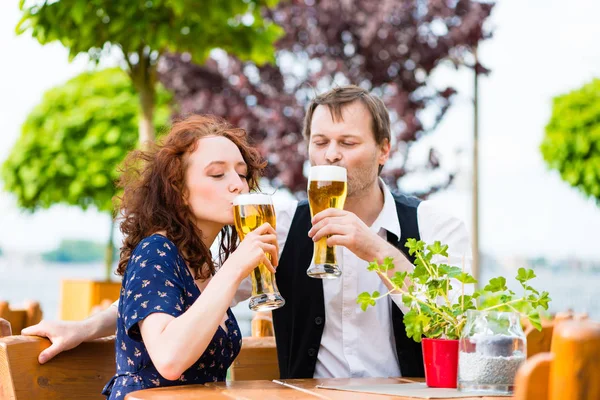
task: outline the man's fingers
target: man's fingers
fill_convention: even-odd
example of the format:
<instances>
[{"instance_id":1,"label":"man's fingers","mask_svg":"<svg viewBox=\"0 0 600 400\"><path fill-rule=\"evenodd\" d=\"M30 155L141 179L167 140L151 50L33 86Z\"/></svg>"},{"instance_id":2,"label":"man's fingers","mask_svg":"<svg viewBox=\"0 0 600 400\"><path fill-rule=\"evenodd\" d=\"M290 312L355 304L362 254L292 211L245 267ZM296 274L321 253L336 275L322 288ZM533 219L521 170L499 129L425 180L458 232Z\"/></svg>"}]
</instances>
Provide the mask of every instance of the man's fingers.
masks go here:
<instances>
[{"instance_id":1,"label":"man's fingers","mask_svg":"<svg viewBox=\"0 0 600 400\"><path fill-rule=\"evenodd\" d=\"M345 225L337 224L328 224L322 228L314 233L312 240L315 242L325 237L332 235L342 235L347 234L348 230Z\"/></svg>"},{"instance_id":2,"label":"man's fingers","mask_svg":"<svg viewBox=\"0 0 600 400\"><path fill-rule=\"evenodd\" d=\"M50 347L41 352L38 358L39 364L43 364L47 362L53 358L58 354L63 351L62 346L58 343L53 343Z\"/></svg>"},{"instance_id":3,"label":"man's fingers","mask_svg":"<svg viewBox=\"0 0 600 400\"><path fill-rule=\"evenodd\" d=\"M48 333L46 331L43 327L41 323L36 325L35 325L24 328L21 332L22 335L48 337Z\"/></svg>"},{"instance_id":4,"label":"man's fingers","mask_svg":"<svg viewBox=\"0 0 600 400\"><path fill-rule=\"evenodd\" d=\"M326 241L327 246L329 247L338 246L349 247L349 241L347 237L342 235L333 235L329 237L328 237Z\"/></svg>"},{"instance_id":5,"label":"man's fingers","mask_svg":"<svg viewBox=\"0 0 600 400\"><path fill-rule=\"evenodd\" d=\"M345 216L339 216L335 217L328 217L320 220L319 222L315 223L309 231L308 236L311 237L319 230L321 229L325 226L331 224L344 224Z\"/></svg>"},{"instance_id":6,"label":"man's fingers","mask_svg":"<svg viewBox=\"0 0 600 400\"><path fill-rule=\"evenodd\" d=\"M313 217L311 221L313 225L317 223L321 220L328 217L334 217L343 216L349 213L346 211L335 208L329 208L327 209L322 211L318 213Z\"/></svg>"}]
</instances>

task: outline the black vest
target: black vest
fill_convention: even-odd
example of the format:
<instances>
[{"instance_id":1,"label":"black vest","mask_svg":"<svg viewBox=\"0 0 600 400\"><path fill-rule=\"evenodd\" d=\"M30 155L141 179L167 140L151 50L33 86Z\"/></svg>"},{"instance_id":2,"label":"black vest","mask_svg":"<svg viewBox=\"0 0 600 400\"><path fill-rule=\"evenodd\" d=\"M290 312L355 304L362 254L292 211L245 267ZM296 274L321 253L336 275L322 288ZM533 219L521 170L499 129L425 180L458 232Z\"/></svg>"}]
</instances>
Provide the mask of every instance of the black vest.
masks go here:
<instances>
[{"instance_id":1,"label":"black vest","mask_svg":"<svg viewBox=\"0 0 600 400\"><path fill-rule=\"evenodd\" d=\"M298 204L276 273L276 279L279 290L286 302L285 306L273 311L273 319L281 379L304 378L313 378L319 348L325 322L324 296L322 280L308 277L306 272L312 260L313 250L313 241L307 236L312 224L309 207L305 200ZM392 323L400 369L404 377L424 377L422 352L420 344L407 337L403 320L403 314L393 302L392 311ZM394 195L401 231L400 241L395 235L388 233L387 240L402 251L410 261L414 263L414 258L410 256L404 245L409 238L420 239L417 218L417 209L420 199L398 195Z\"/></svg>"}]
</instances>

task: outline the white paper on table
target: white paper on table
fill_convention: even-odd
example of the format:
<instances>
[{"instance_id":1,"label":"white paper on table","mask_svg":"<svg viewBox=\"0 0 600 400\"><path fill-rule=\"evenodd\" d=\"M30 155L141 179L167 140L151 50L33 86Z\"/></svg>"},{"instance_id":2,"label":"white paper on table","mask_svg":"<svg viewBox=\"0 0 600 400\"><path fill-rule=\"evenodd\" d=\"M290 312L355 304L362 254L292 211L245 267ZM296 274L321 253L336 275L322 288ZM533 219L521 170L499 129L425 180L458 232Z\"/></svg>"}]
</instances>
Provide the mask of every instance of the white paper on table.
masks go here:
<instances>
[{"instance_id":1,"label":"white paper on table","mask_svg":"<svg viewBox=\"0 0 600 400\"><path fill-rule=\"evenodd\" d=\"M361 392L390 395L410 397L426 399L455 398L480 397L499 396L512 397L512 395L504 393L492 392L463 392L456 389L436 388L427 387L425 383L397 383L393 384L382 384L341 386L319 385L316 388L323 389L340 390L344 391Z\"/></svg>"}]
</instances>

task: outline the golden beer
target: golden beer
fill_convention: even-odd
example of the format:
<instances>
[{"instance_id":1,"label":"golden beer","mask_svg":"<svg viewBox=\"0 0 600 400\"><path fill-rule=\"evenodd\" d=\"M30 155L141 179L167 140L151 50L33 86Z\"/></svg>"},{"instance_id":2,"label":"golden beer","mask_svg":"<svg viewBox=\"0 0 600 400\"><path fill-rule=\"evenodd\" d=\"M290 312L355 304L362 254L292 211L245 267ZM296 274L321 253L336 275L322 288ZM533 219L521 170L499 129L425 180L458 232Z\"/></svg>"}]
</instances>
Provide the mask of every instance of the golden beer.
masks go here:
<instances>
[{"instance_id":1,"label":"golden beer","mask_svg":"<svg viewBox=\"0 0 600 400\"><path fill-rule=\"evenodd\" d=\"M250 232L262 225L264 223L269 223L274 229L276 226L276 219L274 210L270 196L265 194L253 193L236 196L234 200L234 220L236 229L241 241ZM285 301L280 294L277 287L274 274L268 270L265 264L261 263L250 273L252 284L252 294L249 305L250 309L257 311L263 311L272 310L283 306ZM267 258L271 260L270 254L266 253Z\"/></svg>"},{"instance_id":2,"label":"golden beer","mask_svg":"<svg viewBox=\"0 0 600 400\"><path fill-rule=\"evenodd\" d=\"M343 209L347 193L346 170L345 168L334 166L316 166L311 168L309 176L308 195L310 210L313 217L318 213L328 208L334 208ZM315 243L314 248L313 262L307 273L309 276L317 278L338 278L341 274L341 264L338 260L336 254L336 246L329 247L326 243L328 237L324 237Z\"/></svg>"}]
</instances>

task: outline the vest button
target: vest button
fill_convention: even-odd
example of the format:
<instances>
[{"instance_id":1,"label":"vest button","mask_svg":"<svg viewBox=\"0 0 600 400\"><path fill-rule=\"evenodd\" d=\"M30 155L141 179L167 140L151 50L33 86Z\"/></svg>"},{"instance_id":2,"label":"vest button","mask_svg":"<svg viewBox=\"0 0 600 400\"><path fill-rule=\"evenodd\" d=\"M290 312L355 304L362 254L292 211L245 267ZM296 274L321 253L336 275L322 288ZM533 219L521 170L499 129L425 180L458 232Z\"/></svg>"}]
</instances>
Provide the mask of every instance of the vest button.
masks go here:
<instances>
[{"instance_id":1,"label":"vest button","mask_svg":"<svg viewBox=\"0 0 600 400\"><path fill-rule=\"evenodd\" d=\"M310 357L314 357L316 354L316 350L313 348L309 348L308 350L308 354Z\"/></svg>"},{"instance_id":2,"label":"vest button","mask_svg":"<svg viewBox=\"0 0 600 400\"><path fill-rule=\"evenodd\" d=\"M323 323L323 318L321 317L316 317L315 320L315 324L318 325L322 325Z\"/></svg>"}]
</instances>

